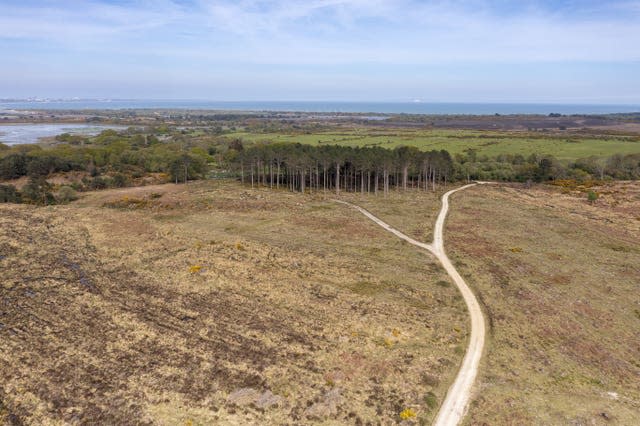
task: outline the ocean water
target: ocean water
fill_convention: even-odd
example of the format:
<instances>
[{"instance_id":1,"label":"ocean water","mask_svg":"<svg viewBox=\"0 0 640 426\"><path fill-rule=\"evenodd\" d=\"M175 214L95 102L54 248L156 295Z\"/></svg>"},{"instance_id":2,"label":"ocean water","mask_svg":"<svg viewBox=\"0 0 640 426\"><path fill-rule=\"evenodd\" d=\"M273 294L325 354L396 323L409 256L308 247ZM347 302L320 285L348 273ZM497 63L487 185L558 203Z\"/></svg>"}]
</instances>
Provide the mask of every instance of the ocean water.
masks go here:
<instances>
[{"instance_id":1,"label":"ocean water","mask_svg":"<svg viewBox=\"0 0 640 426\"><path fill-rule=\"evenodd\" d=\"M396 114L400 113L415 114L478 115L507 114L542 114L559 113L568 115L575 114L603 114L640 112L640 101L634 105L588 104L498 103L441 103L419 102L359 102L271 101L250 101L244 102L189 100L75 100L71 101L26 101L0 102L0 111L13 109L22 110L42 109L61 110L124 109L176 109L242 111L284 111L338 113L377 113Z\"/></svg>"},{"instance_id":2,"label":"ocean water","mask_svg":"<svg viewBox=\"0 0 640 426\"><path fill-rule=\"evenodd\" d=\"M90 135L88 136L96 135L102 131L109 128L118 129L125 128L122 126L116 126L81 124L14 124L0 125L0 142L8 145L37 143L40 138L55 136L64 133Z\"/></svg>"}]
</instances>

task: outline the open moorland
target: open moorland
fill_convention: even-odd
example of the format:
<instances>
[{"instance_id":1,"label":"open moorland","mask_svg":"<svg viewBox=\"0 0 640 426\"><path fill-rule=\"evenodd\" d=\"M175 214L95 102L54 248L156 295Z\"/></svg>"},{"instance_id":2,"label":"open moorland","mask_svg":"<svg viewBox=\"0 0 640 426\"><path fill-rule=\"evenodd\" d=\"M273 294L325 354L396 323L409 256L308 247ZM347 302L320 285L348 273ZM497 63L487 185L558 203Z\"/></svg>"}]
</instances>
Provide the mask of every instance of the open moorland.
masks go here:
<instances>
[{"instance_id":1,"label":"open moorland","mask_svg":"<svg viewBox=\"0 0 640 426\"><path fill-rule=\"evenodd\" d=\"M208 181L186 185L161 185L87 193L73 204L44 207L5 204L0 206L0 263L3 273L0 295L0 419L9 424L77 423L222 424L335 422L356 424L410 422L429 423L462 361L468 329L464 302L434 259L379 229L349 209L322 197L242 187L234 183ZM397 226L415 230L430 228L429 218L438 201L432 193L415 195L407 205L417 216L406 211L412 222L395 221ZM405 195L391 194L392 203L366 196L368 207L393 217Z\"/></svg>"},{"instance_id":2,"label":"open moorland","mask_svg":"<svg viewBox=\"0 0 640 426\"><path fill-rule=\"evenodd\" d=\"M414 239L430 243L443 192L473 179L503 182L473 187L452 195L444 248L483 306L489 335L467 420L468 424L636 424L640 418L640 184L640 162L639 117L442 117L393 117L231 114L171 115L115 111L103 116L69 116L58 120L141 125L120 131L108 130L96 136L60 134L39 145L0 146L0 424L266 424L429 424L435 415L461 363L469 335L469 318L460 294L433 257L390 234L333 197L361 206Z\"/></svg>"},{"instance_id":3,"label":"open moorland","mask_svg":"<svg viewBox=\"0 0 640 426\"><path fill-rule=\"evenodd\" d=\"M359 424L431 422L453 378L466 346L468 319L462 299L433 258L386 233L356 212L322 194L308 195L242 187L235 183L209 181L185 185L161 185L87 193L73 204L42 208L20 205L1 206L0 263L3 269L0 333L1 415L5 423L86 422L170 424L335 422ZM551 186L477 186L454 195L444 244L457 267L482 301L490 333L467 422L473 424L633 424L640 416L639 357L640 185L621 182L595 188L602 196L590 205L582 192ZM440 192L391 191L387 198L344 193L340 198L361 205L413 237L429 241Z\"/></svg>"},{"instance_id":4,"label":"open moorland","mask_svg":"<svg viewBox=\"0 0 640 426\"><path fill-rule=\"evenodd\" d=\"M490 333L477 387L477 396L470 409L468 424L612 424L627 425L638 424L640 416L640 183L621 182L596 188L602 198L590 205L582 193L543 186L531 189L489 185L479 186L455 195L445 234L445 246L459 271L476 291L488 318Z\"/></svg>"}]
</instances>

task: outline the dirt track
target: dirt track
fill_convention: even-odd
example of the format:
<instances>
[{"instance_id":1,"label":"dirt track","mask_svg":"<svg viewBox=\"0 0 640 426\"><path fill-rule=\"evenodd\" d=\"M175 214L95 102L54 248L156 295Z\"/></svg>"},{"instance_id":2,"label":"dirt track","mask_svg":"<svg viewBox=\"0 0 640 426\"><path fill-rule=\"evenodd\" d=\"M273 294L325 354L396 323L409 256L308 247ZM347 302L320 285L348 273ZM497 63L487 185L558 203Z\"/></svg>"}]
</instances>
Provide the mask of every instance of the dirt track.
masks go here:
<instances>
[{"instance_id":1,"label":"dirt track","mask_svg":"<svg viewBox=\"0 0 640 426\"><path fill-rule=\"evenodd\" d=\"M381 233L350 212L321 199L262 190L246 191L235 184L204 182L187 186L170 185L90 193L72 205L42 208L20 205L0 205L0 424L108 423L127 424L291 424L330 421L346 424L391 424L401 420L400 413L411 408L417 421L430 423L462 359L465 337L468 333L464 303L435 261ZM424 286L426 276L432 278L434 286Z\"/></svg>"},{"instance_id":2,"label":"dirt track","mask_svg":"<svg viewBox=\"0 0 640 426\"><path fill-rule=\"evenodd\" d=\"M343 201L339 202L352 206L379 225L400 238L412 244L429 251L439 260L462 294L470 314L472 327L469 345L456 379L448 391L446 398L441 406L434 424L440 426L458 425L462 420L470 401L471 391L478 372L478 368L483 350L485 338L485 321L479 304L475 296L453 265L445 252L443 242L443 229L449 206L448 199L451 194L477 184L473 183L450 191L444 194L442 198L442 206L435 225L433 244L428 244L417 241L397 230L361 207Z\"/></svg>"}]
</instances>

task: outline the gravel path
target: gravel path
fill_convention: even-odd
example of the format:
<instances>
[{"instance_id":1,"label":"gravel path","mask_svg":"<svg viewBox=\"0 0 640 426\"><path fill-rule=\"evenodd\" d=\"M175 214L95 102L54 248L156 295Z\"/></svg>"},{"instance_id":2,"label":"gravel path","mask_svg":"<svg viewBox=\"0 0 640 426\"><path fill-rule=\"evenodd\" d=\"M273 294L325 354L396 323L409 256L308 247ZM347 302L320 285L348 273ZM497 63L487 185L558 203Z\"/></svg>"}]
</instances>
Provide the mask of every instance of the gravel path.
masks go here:
<instances>
[{"instance_id":1,"label":"gravel path","mask_svg":"<svg viewBox=\"0 0 640 426\"><path fill-rule=\"evenodd\" d=\"M435 225L434 236L434 241L430 244L417 241L392 227L363 208L344 201L336 200L336 201L350 206L358 210L370 219L391 233L412 244L430 252L439 260L462 294L470 314L471 320L471 334L468 348L457 376L454 382L451 386L435 420L434 425L439 426L450 426L460 424L466 412L470 401L472 388L478 372L479 363L482 355L485 339L485 320L479 304L474 294L455 268L445 252L443 241L443 234L444 224L449 208L449 196L455 192L477 185L472 183L450 191L444 194L442 198L442 206ZM481 185L485 182L477 182Z\"/></svg>"}]
</instances>

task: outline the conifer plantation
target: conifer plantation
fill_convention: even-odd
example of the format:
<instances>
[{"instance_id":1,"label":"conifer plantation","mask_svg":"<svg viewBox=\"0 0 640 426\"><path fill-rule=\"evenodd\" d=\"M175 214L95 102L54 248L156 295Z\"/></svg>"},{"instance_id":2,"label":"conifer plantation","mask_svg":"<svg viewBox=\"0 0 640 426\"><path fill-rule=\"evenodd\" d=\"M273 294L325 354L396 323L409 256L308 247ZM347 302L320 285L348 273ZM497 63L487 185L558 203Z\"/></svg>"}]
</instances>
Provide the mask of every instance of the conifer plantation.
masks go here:
<instances>
[{"instance_id":1,"label":"conifer plantation","mask_svg":"<svg viewBox=\"0 0 640 426\"><path fill-rule=\"evenodd\" d=\"M340 146L323 146L317 147L299 144L257 144L245 150L241 145L235 148L240 150L233 163L239 171L242 183L249 183L253 186L260 185L278 189L287 188L292 191L322 191L374 193L382 192L386 195L391 188L408 189L408 188L435 189L436 185L450 181L454 169L452 158L446 150L421 152L418 148L402 146L392 150L376 147L356 148Z\"/></svg>"}]
</instances>

